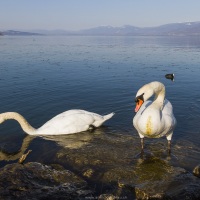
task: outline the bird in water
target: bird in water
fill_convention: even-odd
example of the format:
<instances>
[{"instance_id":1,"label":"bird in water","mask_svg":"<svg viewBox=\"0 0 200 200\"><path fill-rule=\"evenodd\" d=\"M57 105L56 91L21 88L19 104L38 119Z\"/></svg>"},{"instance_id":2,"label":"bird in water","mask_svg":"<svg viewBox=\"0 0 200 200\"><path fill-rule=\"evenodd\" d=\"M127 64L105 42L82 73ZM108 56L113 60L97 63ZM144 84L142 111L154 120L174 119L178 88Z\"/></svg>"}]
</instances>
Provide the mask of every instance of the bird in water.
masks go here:
<instances>
[{"instance_id":1,"label":"bird in water","mask_svg":"<svg viewBox=\"0 0 200 200\"><path fill-rule=\"evenodd\" d=\"M144 145L144 137L151 138L159 138L165 136L167 136L166 137L168 141L168 153L172 152L171 151L171 141L174 129L176 125L176 118L174 117L172 104L166 99L165 98L165 86L160 82L155 81L144 85L138 91L135 99L136 105L135 110L136 114L133 119L133 124L137 131L141 139L141 149L143 153ZM154 95L154 100L152 101L147 99Z\"/></svg>"},{"instance_id":2,"label":"bird in water","mask_svg":"<svg viewBox=\"0 0 200 200\"><path fill-rule=\"evenodd\" d=\"M12 119L17 120L24 132L30 135L54 135L71 134L89 130L100 126L106 121L110 119L114 114L115 113L111 113L107 115L102 116L98 114L92 112L84 111L86 110L72 109L74 110L69 110L57 115L50 120L45 123L44 125L37 129L33 128L27 121L23 116L18 113L14 112L10 112L2 113L0 115L0 124L4 122L5 120Z\"/></svg>"},{"instance_id":3,"label":"bird in water","mask_svg":"<svg viewBox=\"0 0 200 200\"><path fill-rule=\"evenodd\" d=\"M167 74L165 75L166 79L170 79L170 80L174 81L174 79L175 75L173 74Z\"/></svg>"}]
</instances>

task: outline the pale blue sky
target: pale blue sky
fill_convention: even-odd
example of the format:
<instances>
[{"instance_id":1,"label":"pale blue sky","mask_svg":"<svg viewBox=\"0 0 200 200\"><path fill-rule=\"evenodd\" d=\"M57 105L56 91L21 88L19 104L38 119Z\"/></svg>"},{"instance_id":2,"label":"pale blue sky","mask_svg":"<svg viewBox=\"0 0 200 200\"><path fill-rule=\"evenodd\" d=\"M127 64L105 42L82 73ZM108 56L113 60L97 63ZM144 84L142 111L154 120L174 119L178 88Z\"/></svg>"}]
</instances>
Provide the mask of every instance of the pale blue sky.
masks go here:
<instances>
[{"instance_id":1,"label":"pale blue sky","mask_svg":"<svg viewBox=\"0 0 200 200\"><path fill-rule=\"evenodd\" d=\"M13 29L46 29L51 30L56 29L73 30L77 30L99 26L106 25L117 26L130 25L142 27L155 26L170 23L177 22L200 21L200 0L0 0L0 30Z\"/></svg>"}]
</instances>

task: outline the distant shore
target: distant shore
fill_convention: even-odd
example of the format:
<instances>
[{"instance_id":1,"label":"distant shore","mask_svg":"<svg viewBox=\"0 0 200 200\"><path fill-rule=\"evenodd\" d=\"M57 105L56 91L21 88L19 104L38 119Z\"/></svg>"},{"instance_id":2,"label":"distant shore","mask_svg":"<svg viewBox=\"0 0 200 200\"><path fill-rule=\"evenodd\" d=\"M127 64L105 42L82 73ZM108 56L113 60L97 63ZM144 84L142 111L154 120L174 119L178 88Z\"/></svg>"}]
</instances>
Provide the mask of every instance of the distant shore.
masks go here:
<instances>
[{"instance_id":1,"label":"distant shore","mask_svg":"<svg viewBox=\"0 0 200 200\"><path fill-rule=\"evenodd\" d=\"M59 30L39 30L41 29L35 30L11 30L1 31L3 35L23 35L21 36L28 35L51 35L82 36L200 36L200 22L185 22L183 23L177 23L165 24L160 26L152 27L139 27L130 25L120 26L122 27L104 26L100 26L92 28L77 31L65 30L57 29Z\"/></svg>"}]
</instances>

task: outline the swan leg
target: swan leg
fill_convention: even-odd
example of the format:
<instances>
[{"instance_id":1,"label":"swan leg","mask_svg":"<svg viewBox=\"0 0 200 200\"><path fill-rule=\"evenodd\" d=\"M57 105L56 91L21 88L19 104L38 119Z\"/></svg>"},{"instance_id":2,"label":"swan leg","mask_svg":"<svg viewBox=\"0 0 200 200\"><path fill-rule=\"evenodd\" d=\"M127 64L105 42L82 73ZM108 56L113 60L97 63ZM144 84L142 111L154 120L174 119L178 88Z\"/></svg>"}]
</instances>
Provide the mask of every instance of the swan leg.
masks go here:
<instances>
[{"instance_id":1,"label":"swan leg","mask_svg":"<svg viewBox=\"0 0 200 200\"><path fill-rule=\"evenodd\" d=\"M139 159L137 158L143 159L144 157L144 137L142 137L140 138L141 146L141 152L136 155L135 158L136 158Z\"/></svg>"},{"instance_id":2,"label":"swan leg","mask_svg":"<svg viewBox=\"0 0 200 200\"><path fill-rule=\"evenodd\" d=\"M170 134L166 136L168 143L168 153L170 156L171 152L171 140L173 132L171 133Z\"/></svg>"},{"instance_id":3,"label":"swan leg","mask_svg":"<svg viewBox=\"0 0 200 200\"><path fill-rule=\"evenodd\" d=\"M138 133L140 137L141 141L141 152L145 151L144 150L144 136L142 134Z\"/></svg>"},{"instance_id":4,"label":"swan leg","mask_svg":"<svg viewBox=\"0 0 200 200\"><path fill-rule=\"evenodd\" d=\"M141 150L143 153L144 147L144 138L141 138Z\"/></svg>"},{"instance_id":5,"label":"swan leg","mask_svg":"<svg viewBox=\"0 0 200 200\"><path fill-rule=\"evenodd\" d=\"M172 154L171 153L171 140L168 140L168 155Z\"/></svg>"}]
</instances>

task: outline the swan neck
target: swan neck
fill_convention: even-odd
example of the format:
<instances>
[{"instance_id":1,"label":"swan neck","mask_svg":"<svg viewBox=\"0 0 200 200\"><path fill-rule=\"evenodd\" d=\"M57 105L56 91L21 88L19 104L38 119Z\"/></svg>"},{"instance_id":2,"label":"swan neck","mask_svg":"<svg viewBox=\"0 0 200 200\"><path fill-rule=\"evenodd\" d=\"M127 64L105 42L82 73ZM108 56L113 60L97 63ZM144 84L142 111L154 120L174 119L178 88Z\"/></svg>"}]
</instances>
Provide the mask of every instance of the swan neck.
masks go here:
<instances>
[{"instance_id":1,"label":"swan neck","mask_svg":"<svg viewBox=\"0 0 200 200\"><path fill-rule=\"evenodd\" d=\"M0 114L0 117L4 119L4 121L10 119L12 119L18 121L18 122L23 130L25 132L30 135L33 135L35 133L36 129L31 126L23 116L18 113L14 112L6 112L8 113L4 113Z\"/></svg>"},{"instance_id":2,"label":"swan neck","mask_svg":"<svg viewBox=\"0 0 200 200\"><path fill-rule=\"evenodd\" d=\"M156 85L154 88L154 95L155 93L154 99L154 103L157 104L162 110L165 98L165 87L164 85L160 83L161 84Z\"/></svg>"}]
</instances>

